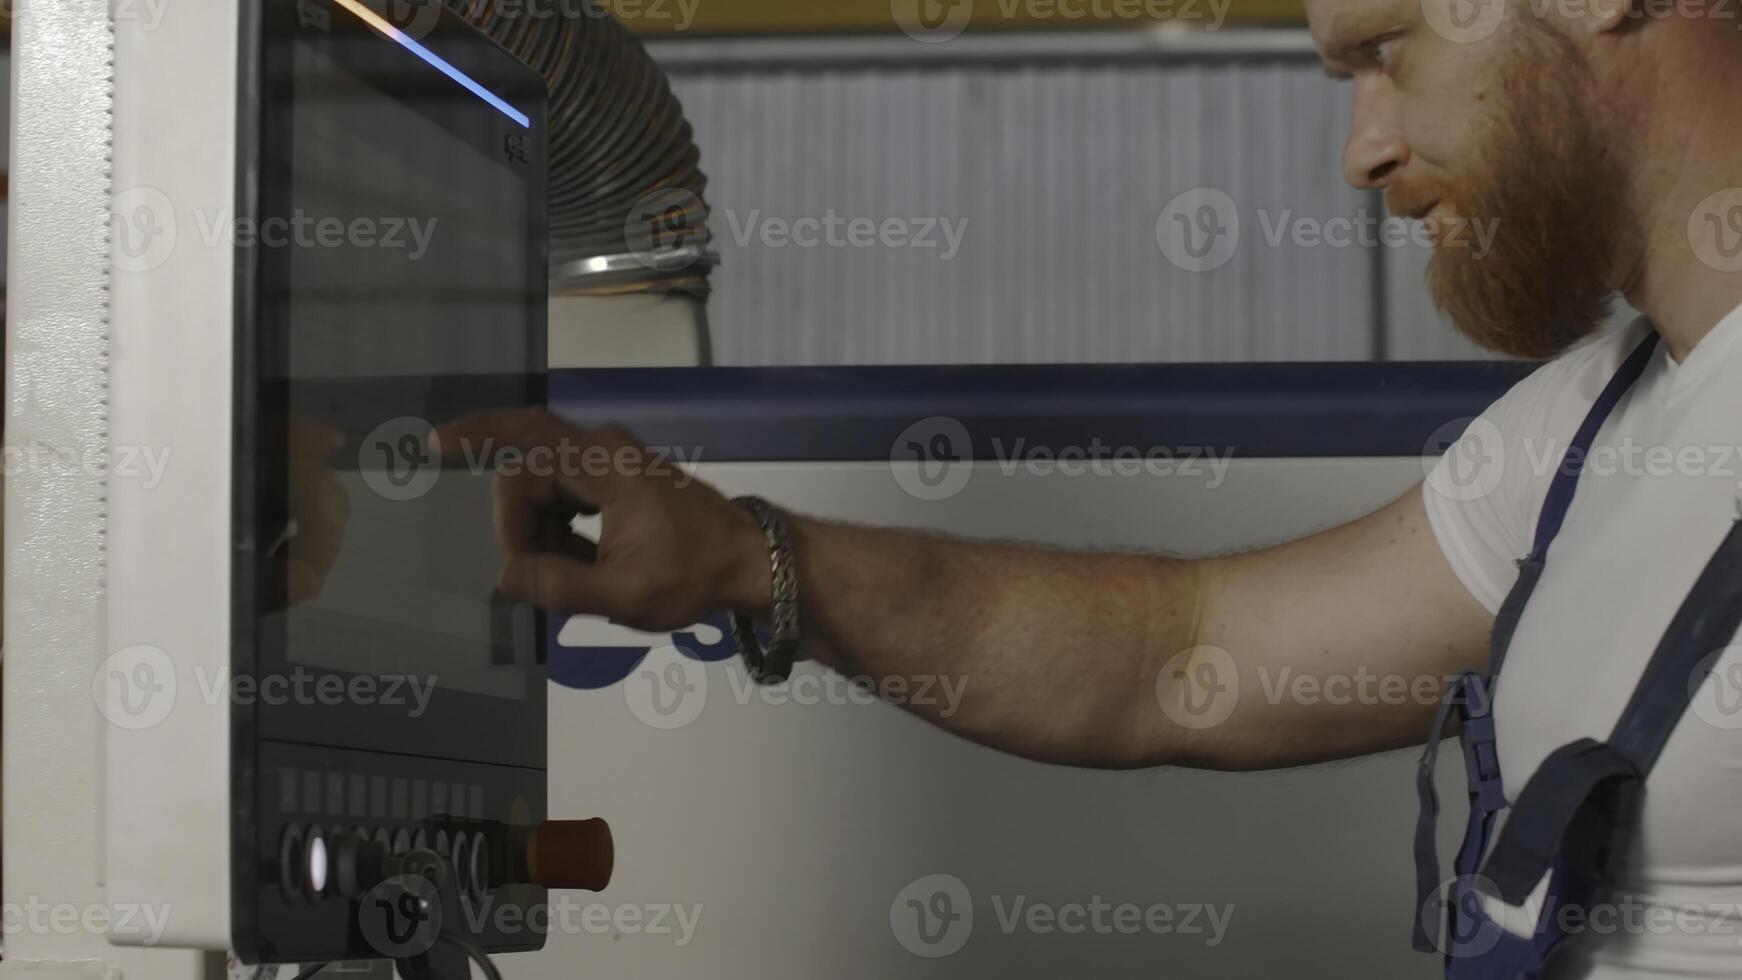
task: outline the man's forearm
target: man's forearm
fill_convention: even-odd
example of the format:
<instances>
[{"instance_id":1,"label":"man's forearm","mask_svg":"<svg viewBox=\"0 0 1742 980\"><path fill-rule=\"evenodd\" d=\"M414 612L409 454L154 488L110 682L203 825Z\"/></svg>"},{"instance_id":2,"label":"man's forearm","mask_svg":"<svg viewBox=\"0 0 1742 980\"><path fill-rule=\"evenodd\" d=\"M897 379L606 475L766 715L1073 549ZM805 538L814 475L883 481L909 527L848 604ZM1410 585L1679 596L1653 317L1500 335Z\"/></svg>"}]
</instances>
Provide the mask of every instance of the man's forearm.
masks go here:
<instances>
[{"instance_id":1,"label":"man's forearm","mask_svg":"<svg viewBox=\"0 0 1742 980\"><path fill-rule=\"evenodd\" d=\"M1097 767L1128 767L1169 762L1176 747L1159 743L1157 675L1172 653L1192 647L1200 577L1198 563L1150 556L1074 553L829 522L794 515L792 527L799 572L800 619L803 653L851 676L869 678L886 691L947 692L950 696L910 697L911 710L956 733L1002 750L1046 761Z\"/></svg>"}]
</instances>

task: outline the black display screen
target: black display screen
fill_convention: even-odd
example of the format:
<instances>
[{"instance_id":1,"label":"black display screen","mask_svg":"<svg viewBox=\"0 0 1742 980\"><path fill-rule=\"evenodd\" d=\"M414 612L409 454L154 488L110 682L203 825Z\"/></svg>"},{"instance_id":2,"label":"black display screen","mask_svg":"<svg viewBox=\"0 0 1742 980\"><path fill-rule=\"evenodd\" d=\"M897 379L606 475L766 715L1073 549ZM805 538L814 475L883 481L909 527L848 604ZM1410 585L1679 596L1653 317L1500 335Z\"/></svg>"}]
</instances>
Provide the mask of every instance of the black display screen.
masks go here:
<instances>
[{"instance_id":1,"label":"black display screen","mask_svg":"<svg viewBox=\"0 0 1742 980\"><path fill-rule=\"evenodd\" d=\"M393 96L348 67L320 39L305 34L293 48L289 183L292 203L304 229L318 227L327 233L304 231L305 245L289 249L289 363L271 365L296 380L320 381L381 377L438 377L450 375L526 375L542 369L529 348L525 270L538 260L528 239L528 166L513 161L501 147L519 125L412 54L381 39L363 39L399 59L429 94Z\"/></svg>"},{"instance_id":2,"label":"black display screen","mask_svg":"<svg viewBox=\"0 0 1742 980\"><path fill-rule=\"evenodd\" d=\"M482 460L434 460L423 443L430 426L476 412L543 404L546 317L542 83L493 43L461 24L419 39L382 31L349 2L277 4L282 31L268 30L258 217L237 238L258 257L259 299L251 375L259 387L250 487L255 546L256 673L288 690L327 675L373 677L369 693L397 684L401 704L344 695L254 708L261 736L350 747L369 739L385 751L528 765L533 747L507 722L534 706L542 719L544 639L532 608L506 601L494 590L499 561L490 521L490 477ZM477 725L503 724L501 737L477 738Z\"/></svg>"},{"instance_id":3,"label":"black display screen","mask_svg":"<svg viewBox=\"0 0 1742 980\"><path fill-rule=\"evenodd\" d=\"M435 461L424 446L429 427L467 414L544 404L547 290L545 84L537 73L434 0L260 0L242 5L236 246L236 359L231 746L233 947L248 962L310 962L400 955L367 935L357 898L317 884L300 856L337 831L401 852L426 847L450 857L448 828L473 834L501 874L473 881L495 907L523 911L544 900L544 891L510 876L513 833L545 818L546 740L544 631L534 610L499 597L488 460ZM494 919L450 924L492 951L539 948L543 934ZM393 28L394 9L413 12L416 30Z\"/></svg>"},{"instance_id":4,"label":"black display screen","mask_svg":"<svg viewBox=\"0 0 1742 980\"><path fill-rule=\"evenodd\" d=\"M285 362L267 368L286 379L292 431L288 474L318 466L303 443L323 432L346 434L347 469L333 472L323 493L341 494L346 526L336 553L293 562L295 602L283 611L287 657L292 663L415 681L497 698L525 699L532 656L532 612L495 601L496 553L489 531L489 480L464 468L437 468L420 441L428 425L464 411L530 403L535 397L523 273L536 259L526 238L528 206L525 169L480 151L504 126L500 113L443 76L454 91L402 102L370 84L314 42L295 46L289 184L300 227L329 233L288 249ZM406 52L407 70L422 76L436 70ZM481 131L466 139L434 119Z\"/></svg>"}]
</instances>

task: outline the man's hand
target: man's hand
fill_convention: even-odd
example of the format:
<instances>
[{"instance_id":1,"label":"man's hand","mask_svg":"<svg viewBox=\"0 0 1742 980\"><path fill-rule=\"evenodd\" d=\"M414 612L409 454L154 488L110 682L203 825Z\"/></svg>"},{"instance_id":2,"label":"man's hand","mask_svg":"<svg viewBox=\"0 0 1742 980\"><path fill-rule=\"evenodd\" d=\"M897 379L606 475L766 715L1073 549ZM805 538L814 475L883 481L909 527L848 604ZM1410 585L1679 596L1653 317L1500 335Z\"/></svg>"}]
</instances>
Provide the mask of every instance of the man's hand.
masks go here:
<instances>
[{"instance_id":1,"label":"man's hand","mask_svg":"<svg viewBox=\"0 0 1742 980\"><path fill-rule=\"evenodd\" d=\"M508 596L560 614L595 614L646 632L665 632L686 627L724 608L757 615L772 605L769 560L760 525L747 510L643 445L620 426L578 429L540 409L484 414L439 427L430 436L430 448L444 457L490 460L494 469L494 524L503 563L498 588ZM572 530L575 516L600 514L603 528L596 543Z\"/></svg>"}]
</instances>

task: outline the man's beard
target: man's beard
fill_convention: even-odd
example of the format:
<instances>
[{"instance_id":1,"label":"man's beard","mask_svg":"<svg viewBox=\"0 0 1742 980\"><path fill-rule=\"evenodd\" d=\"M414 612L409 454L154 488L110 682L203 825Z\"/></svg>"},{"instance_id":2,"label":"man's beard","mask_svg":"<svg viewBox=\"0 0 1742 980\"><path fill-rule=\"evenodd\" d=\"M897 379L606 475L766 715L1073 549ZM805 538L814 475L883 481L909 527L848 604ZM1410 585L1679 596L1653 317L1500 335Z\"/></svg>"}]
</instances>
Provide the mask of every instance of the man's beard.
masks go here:
<instances>
[{"instance_id":1,"label":"man's beard","mask_svg":"<svg viewBox=\"0 0 1742 980\"><path fill-rule=\"evenodd\" d=\"M1393 204L1419 208L1439 198L1457 222L1448 225L1427 272L1435 304L1468 337L1484 348L1520 358L1551 358L1599 329L1611 315L1616 267L1626 234L1625 167L1599 132L1580 96L1596 89L1581 54L1550 27L1524 23L1502 86L1503 104L1482 139L1479 169L1440 190L1412 188L1393 199ZM1487 250L1479 249L1475 229L1492 225L1493 239Z\"/></svg>"}]
</instances>

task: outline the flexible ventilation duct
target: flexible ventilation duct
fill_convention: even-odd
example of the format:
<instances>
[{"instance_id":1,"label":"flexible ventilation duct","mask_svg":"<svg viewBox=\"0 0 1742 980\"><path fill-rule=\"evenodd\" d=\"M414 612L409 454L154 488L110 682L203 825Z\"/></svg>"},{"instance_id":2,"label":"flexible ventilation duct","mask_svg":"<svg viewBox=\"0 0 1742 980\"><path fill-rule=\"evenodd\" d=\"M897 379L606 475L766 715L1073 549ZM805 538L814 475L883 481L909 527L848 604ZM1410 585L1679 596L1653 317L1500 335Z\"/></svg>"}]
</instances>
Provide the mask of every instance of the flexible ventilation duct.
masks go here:
<instances>
[{"instance_id":1,"label":"flexible ventilation duct","mask_svg":"<svg viewBox=\"0 0 1742 980\"><path fill-rule=\"evenodd\" d=\"M504 5L495 0L443 0L545 78L550 91L549 208L552 277L570 291L706 293L708 265L705 180L690 126L664 75L640 42L593 0L548 0Z\"/></svg>"}]
</instances>

